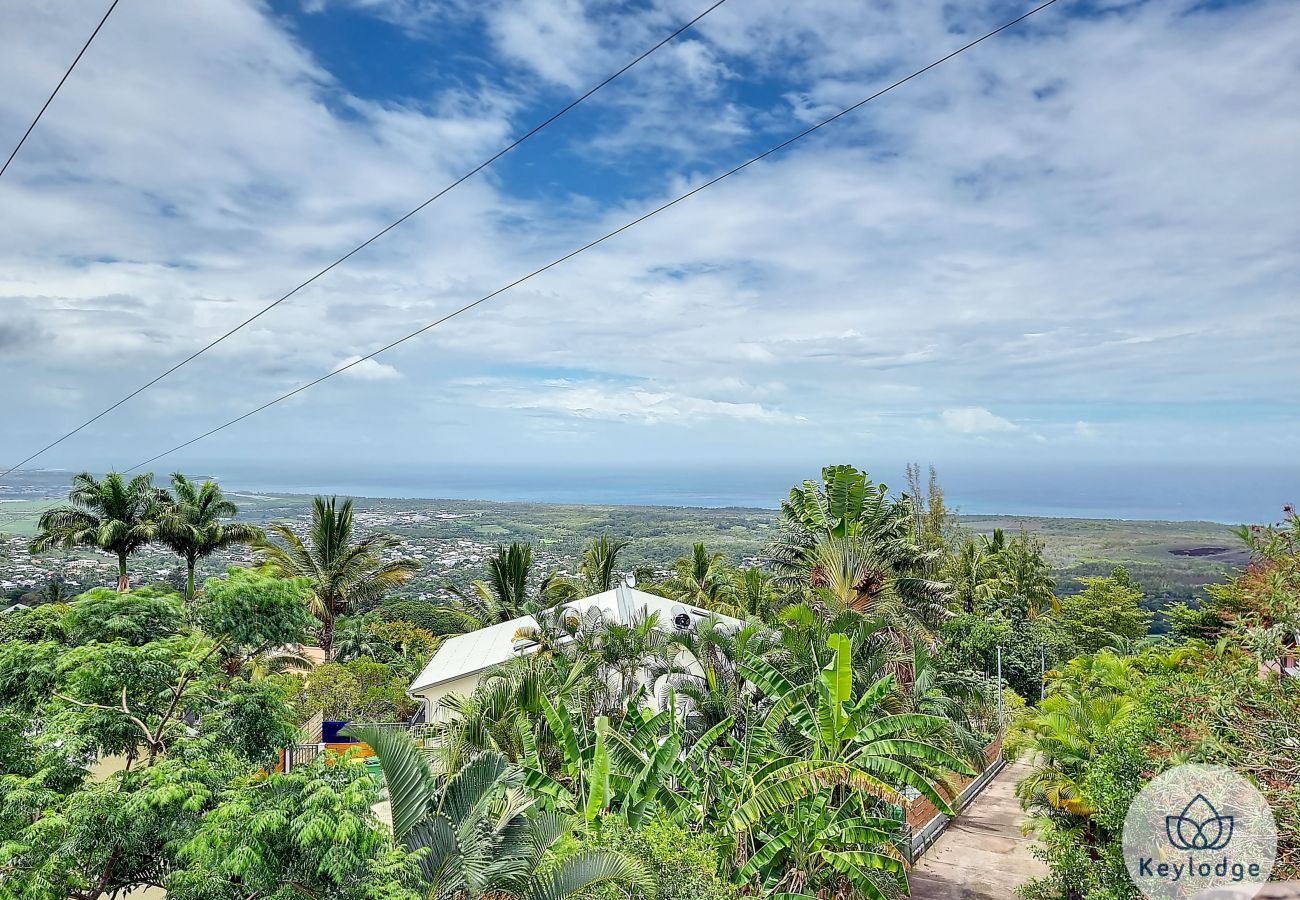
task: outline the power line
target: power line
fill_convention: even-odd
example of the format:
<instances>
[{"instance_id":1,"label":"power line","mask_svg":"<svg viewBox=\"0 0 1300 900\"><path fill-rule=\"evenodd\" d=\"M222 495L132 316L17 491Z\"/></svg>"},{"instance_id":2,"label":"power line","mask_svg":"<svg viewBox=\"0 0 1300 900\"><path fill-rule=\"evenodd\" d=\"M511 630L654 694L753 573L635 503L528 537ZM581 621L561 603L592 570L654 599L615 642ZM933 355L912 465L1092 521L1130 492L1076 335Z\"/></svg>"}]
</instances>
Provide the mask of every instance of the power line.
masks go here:
<instances>
[{"instance_id":1,"label":"power line","mask_svg":"<svg viewBox=\"0 0 1300 900\"><path fill-rule=\"evenodd\" d=\"M452 190L519 146L689 29L727 1L717 0L699 14L559 110L415 207L240 323L74 428L1 473L1 479L47 452L204 354L261 317L414 216Z\"/></svg>"},{"instance_id":2,"label":"power line","mask_svg":"<svg viewBox=\"0 0 1300 900\"><path fill-rule=\"evenodd\" d=\"M40 120L47 109L83 56L109 17L117 6L120 0L114 0L56 86L24 133L4 164L0 169L0 176L2 176Z\"/></svg>"},{"instance_id":3,"label":"power line","mask_svg":"<svg viewBox=\"0 0 1300 900\"><path fill-rule=\"evenodd\" d=\"M140 462L125 471L131 472L196 443L284 401L420 335L486 302L641 223L760 161L779 152L900 86L1055 4L1059 0L1048 0L1040 5L906 76L850 106L738 165L706 181L687 192L509 283L374 351L292 390L264 404L172 448Z\"/></svg>"}]
</instances>

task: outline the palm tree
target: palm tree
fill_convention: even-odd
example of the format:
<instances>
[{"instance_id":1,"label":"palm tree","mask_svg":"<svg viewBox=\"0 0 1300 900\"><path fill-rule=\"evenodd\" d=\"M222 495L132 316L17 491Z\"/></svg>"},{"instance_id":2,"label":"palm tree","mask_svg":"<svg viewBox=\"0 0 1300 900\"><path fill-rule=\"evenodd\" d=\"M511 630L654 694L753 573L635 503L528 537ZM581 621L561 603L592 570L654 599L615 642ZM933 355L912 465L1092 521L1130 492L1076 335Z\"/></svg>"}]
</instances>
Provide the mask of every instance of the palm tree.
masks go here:
<instances>
[{"instance_id":1,"label":"palm tree","mask_svg":"<svg viewBox=\"0 0 1300 900\"><path fill-rule=\"evenodd\" d=\"M557 859L551 848L570 831L569 821L559 815L537 811L535 796L523 790L523 774L509 767L503 755L492 751L481 753L452 774L442 774L404 732L374 726L353 726L348 732L375 749L391 796L394 837L411 852L424 851L418 860L423 896L437 900L524 900L563 900L602 884L619 884L642 889L653 888L653 878L628 857L615 851L579 850Z\"/></svg>"},{"instance_id":2,"label":"palm tree","mask_svg":"<svg viewBox=\"0 0 1300 900\"><path fill-rule=\"evenodd\" d=\"M172 492L164 495L164 508L159 520L158 536L160 541L184 558L187 572L185 600L192 601L195 595L195 573L197 562L217 551L238 545L255 543L264 537L262 530L256 526L244 523L221 521L234 518L239 511L234 503L226 499L219 485L211 479L197 485L178 472L172 475Z\"/></svg>"},{"instance_id":3,"label":"palm tree","mask_svg":"<svg viewBox=\"0 0 1300 900\"><path fill-rule=\"evenodd\" d=\"M486 561L488 579L473 581L469 591L463 591L451 583L445 586L460 600L465 611L484 625L510 621L543 606L554 576L550 573L541 580L535 597L529 597L528 586L532 576L532 551L530 543L511 543L508 547L498 546L495 555Z\"/></svg>"},{"instance_id":4,"label":"palm tree","mask_svg":"<svg viewBox=\"0 0 1300 900\"><path fill-rule=\"evenodd\" d=\"M708 552L704 543L694 543L692 555L677 560L674 566L674 573L664 584L666 591L675 599L711 610L716 609L722 604L731 587L729 575L723 554Z\"/></svg>"},{"instance_id":5,"label":"palm tree","mask_svg":"<svg viewBox=\"0 0 1300 900\"><path fill-rule=\"evenodd\" d=\"M592 538L583 550L577 578L557 578L551 591L552 596L557 600L576 599L595 595L617 587L617 563L619 555L628 545L628 540L612 539L605 532L597 538Z\"/></svg>"},{"instance_id":6,"label":"palm tree","mask_svg":"<svg viewBox=\"0 0 1300 900\"><path fill-rule=\"evenodd\" d=\"M718 611L725 614L768 620L780 600L779 594L773 582L772 574L757 566L746 567L733 573L731 588L728 594L730 602L719 607Z\"/></svg>"},{"instance_id":7,"label":"palm tree","mask_svg":"<svg viewBox=\"0 0 1300 900\"><path fill-rule=\"evenodd\" d=\"M417 568L416 561L403 557L385 560L384 555L400 549L400 541L388 534L378 533L354 540L353 530L352 500L348 498L338 505L336 497L318 497L313 500L312 522L305 542L287 524L275 523L269 529L280 542L264 538L257 543L257 553L280 577L306 577L312 586L311 611L321 622L320 643L327 656L331 654L335 618L360 604L377 599L410 579Z\"/></svg>"},{"instance_id":8,"label":"palm tree","mask_svg":"<svg viewBox=\"0 0 1300 900\"><path fill-rule=\"evenodd\" d=\"M1060 602L1055 593L1055 583L1050 573L1050 566L1043 555L1041 543L1033 540L1027 535L1023 534L1006 544L1005 548L997 557L998 574L993 582L993 590L998 597L1015 601L1018 605L1022 605L1027 619L1034 620L1043 610L1060 611Z\"/></svg>"},{"instance_id":9,"label":"palm tree","mask_svg":"<svg viewBox=\"0 0 1300 900\"><path fill-rule=\"evenodd\" d=\"M383 644L367 626L366 620L359 616L354 616L342 620L336 629L333 638L333 656L337 661L345 662L365 656L376 657L382 650Z\"/></svg>"},{"instance_id":10,"label":"palm tree","mask_svg":"<svg viewBox=\"0 0 1300 900\"><path fill-rule=\"evenodd\" d=\"M137 475L128 482L121 473L110 472L100 481L87 471L74 476L68 498L69 504L49 510L40 517L37 535L30 545L30 552L39 553L54 548L93 547L116 554L118 561L118 592L129 590L128 557L155 539L163 494L152 482L152 474Z\"/></svg>"}]
</instances>

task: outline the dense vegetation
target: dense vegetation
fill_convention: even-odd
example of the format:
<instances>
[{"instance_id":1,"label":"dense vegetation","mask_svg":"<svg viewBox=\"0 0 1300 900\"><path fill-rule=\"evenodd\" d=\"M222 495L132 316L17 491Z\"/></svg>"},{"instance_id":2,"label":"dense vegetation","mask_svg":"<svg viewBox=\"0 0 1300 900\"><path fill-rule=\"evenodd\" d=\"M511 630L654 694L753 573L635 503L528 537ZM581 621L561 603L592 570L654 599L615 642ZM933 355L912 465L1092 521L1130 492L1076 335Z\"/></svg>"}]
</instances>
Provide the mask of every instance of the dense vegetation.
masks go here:
<instances>
[{"instance_id":1,"label":"dense vegetation","mask_svg":"<svg viewBox=\"0 0 1300 900\"><path fill-rule=\"evenodd\" d=\"M1007 710L1010 748L1033 752L1031 773L1019 789L1052 872L1026 894L1063 900L1135 897L1117 850L1118 823L1142 782L1177 761L1202 760L1231 764L1256 781L1278 810L1284 868L1299 863L1295 752L1300 693L1278 664L1300 629L1300 523L1244 533L1255 561L1201 606L1174 609L1175 636L1152 639L1142 591L1121 567L1063 591L1031 534L966 535L946 508L936 479L896 494L845 465L792 489L756 565L741 565L701 543L667 570L625 566L628 543L606 534L590 542L573 572L540 571L529 544L502 545L473 584L449 586L450 605L407 599L394 593L417 569L393 536L355 526L350 502L318 498L309 528L248 526L215 484L173 476L171 491L154 487L151 477L77 476L68 505L44 515L31 549L91 545L118 557L119 589L97 588L0 618L0 897L91 900L145 885L185 900L325 898L796 897L888 898L906 895L910 842L902 811L919 797L946 811L960 783L980 770ZM448 636L526 615L534 620L517 631L540 648L491 670L470 695L449 697L439 724L417 731L365 723L401 722L416 710L404 689ZM561 615L559 603L615 587L633 570L642 589L718 613L683 632L651 619L620 623ZM173 589L130 586L131 559L144 547L168 547L193 574L197 560L236 541L252 546L257 564ZM342 720L378 754L384 778L377 782L355 753L326 755L284 774L279 755L315 713Z\"/></svg>"}]
</instances>

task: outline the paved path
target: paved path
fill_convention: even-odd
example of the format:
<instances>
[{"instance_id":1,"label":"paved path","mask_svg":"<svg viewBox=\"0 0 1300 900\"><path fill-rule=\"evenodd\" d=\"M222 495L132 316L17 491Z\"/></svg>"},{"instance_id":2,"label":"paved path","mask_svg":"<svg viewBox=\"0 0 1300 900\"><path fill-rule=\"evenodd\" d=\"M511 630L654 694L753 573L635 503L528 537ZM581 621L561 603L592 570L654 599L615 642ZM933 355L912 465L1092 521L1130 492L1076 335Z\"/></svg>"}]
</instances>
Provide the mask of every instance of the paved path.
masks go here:
<instances>
[{"instance_id":1,"label":"paved path","mask_svg":"<svg viewBox=\"0 0 1300 900\"><path fill-rule=\"evenodd\" d=\"M923 856L909 876L914 900L1014 900L1014 889L1029 880L1046 874L1045 865L1031 855L1032 840L1024 836L1020 829L1023 814L1014 793L1014 784L1026 774L1026 765L1008 764Z\"/></svg>"}]
</instances>

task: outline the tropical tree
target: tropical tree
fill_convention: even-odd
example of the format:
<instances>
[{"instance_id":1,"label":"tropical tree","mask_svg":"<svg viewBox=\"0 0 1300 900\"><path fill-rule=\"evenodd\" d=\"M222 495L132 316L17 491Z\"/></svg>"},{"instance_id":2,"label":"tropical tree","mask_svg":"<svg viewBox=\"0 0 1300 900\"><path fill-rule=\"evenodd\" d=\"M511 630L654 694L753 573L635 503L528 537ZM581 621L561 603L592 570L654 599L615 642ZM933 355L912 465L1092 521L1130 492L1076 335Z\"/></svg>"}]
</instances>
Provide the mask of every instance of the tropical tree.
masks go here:
<instances>
[{"instance_id":1,"label":"tropical tree","mask_svg":"<svg viewBox=\"0 0 1300 900\"><path fill-rule=\"evenodd\" d=\"M1060 612L1060 602L1055 593L1055 582L1050 573L1052 568L1044 556L1042 543L1022 533L1007 543L996 559L997 571L991 589L993 603L1003 605L1009 602L1016 607L1016 613L1031 621L1044 611Z\"/></svg>"},{"instance_id":2,"label":"tropical tree","mask_svg":"<svg viewBox=\"0 0 1300 900\"><path fill-rule=\"evenodd\" d=\"M692 554L676 561L673 574L663 585L666 592L676 599L711 610L717 609L725 603L732 584L724 556L720 553L708 553L704 542L694 544Z\"/></svg>"},{"instance_id":3,"label":"tropical tree","mask_svg":"<svg viewBox=\"0 0 1300 900\"><path fill-rule=\"evenodd\" d=\"M312 521L305 542L287 524L277 523L270 525L270 535L256 544L258 556L282 577L306 577L311 585L311 610L320 622L320 644L328 656L332 649L335 618L358 605L376 600L410 579L417 567L415 560L403 557L384 558L400 548L400 541L388 534L377 533L358 538L354 537L352 502L350 497L339 504L336 497L318 497L313 500Z\"/></svg>"},{"instance_id":4,"label":"tropical tree","mask_svg":"<svg viewBox=\"0 0 1300 900\"><path fill-rule=\"evenodd\" d=\"M556 578L552 594L557 599L572 599L590 596L610 590L617 586L618 571L617 567L619 554L628 546L628 541L610 538L606 532L597 537L592 538L582 552L577 578Z\"/></svg>"},{"instance_id":5,"label":"tropical tree","mask_svg":"<svg viewBox=\"0 0 1300 900\"><path fill-rule=\"evenodd\" d=\"M746 683L740 669L745 662L770 654L777 645L777 635L759 622L750 622L735 630L723 625L716 617L700 621L690 630L672 632L666 636L660 659L648 666L648 682L657 685L660 709L673 705L684 716L687 739L697 738L727 720L739 730L745 729L754 693L752 686Z\"/></svg>"},{"instance_id":6,"label":"tropical tree","mask_svg":"<svg viewBox=\"0 0 1300 900\"><path fill-rule=\"evenodd\" d=\"M793 488L780 507L781 534L764 552L780 587L795 590L823 586L830 573L824 570L828 553L840 557L838 565L862 576L848 585L854 591L851 598L845 590L843 598L856 608L868 607L880 591L891 590L919 621L940 617L950 587L925 575L942 551L925 549L917 542L912 501L907 495L891 498L885 485L872 482L866 473L846 464L823 468L821 484L809 480Z\"/></svg>"},{"instance_id":7,"label":"tropical tree","mask_svg":"<svg viewBox=\"0 0 1300 900\"><path fill-rule=\"evenodd\" d=\"M341 662L346 662L364 656L374 658L378 657L384 648L383 643L368 626L367 622L361 615L344 618L335 630L333 646L333 658Z\"/></svg>"},{"instance_id":8,"label":"tropical tree","mask_svg":"<svg viewBox=\"0 0 1300 900\"><path fill-rule=\"evenodd\" d=\"M158 522L157 533L159 541L180 555L186 562L186 602L192 601L195 595L195 572L198 561L218 551L234 546L254 543L264 538L263 530L251 524L226 521L235 517L238 512L236 505L225 497L219 485L210 479L197 484L178 472L172 475L172 491L161 495L162 507Z\"/></svg>"},{"instance_id":9,"label":"tropical tree","mask_svg":"<svg viewBox=\"0 0 1300 900\"><path fill-rule=\"evenodd\" d=\"M747 618L751 617L766 621L770 620L773 612L780 602L780 594L775 585L771 573L757 566L750 566L733 571L731 578L731 586L727 596L729 601L718 606L717 611L726 614Z\"/></svg>"},{"instance_id":10,"label":"tropical tree","mask_svg":"<svg viewBox=\"0 0 1300 900\"><path fill-rule=\"evenodd\" d=\"M118 561L118 591L129 590L128 557L155 539L158 533L158 519L165 495L152 484L153 474L138 475L128 481L121 473L111 472L99 480L87 471L73 477L68 504L48 510L39 518L37 535L30 544L31 552L36 553L55 548L92 547L116 554Z\"/></svg>"},{"instance_id":11,"label":"tropical tree","mask_svg":"<svg viewBox=\"0 0 1300 900\"><path fill-rule=\"evenodd\" d=\"M571 830L569 820L557 814L541 812L535 796L523 790L524 776L496 752L483 752L449 775L435 770L428 757L403 732L371 726L352 726L348 732L373 747L380 762L392 801L393 836L410 852L421 851L419 866L424 896L438 900L466 900L520 898L531 900L562 900L604 883L618 883L640 887L653 887L650 876L621 853L605 850L579 850L557 859L551 848Z\"/></svg>"},{"instance_id":12,"label":"tropical tree","mask_svg":"<svg viewBox=\"0 0 1300 900\"><path fill-rule=\"evenodd\" d=\"M901 803L908 787L929 799L941 812L951 810L937 783L948 772L971 774L971 768L951 753L912 735L945 727L947 721L927 714L891 712L894 677L886 675L855 693L851 641L837 633L830 638L831 659L813 682L795 685L763 659L746 664L741 670L772 702L764 722L755 731L768 736L773 750L751 774L725 827L739 839L753 838L754 851L736 873L737 882L757 881L763 893L857 895L879 900L907 887L904 861L892 841L898 825L889 808Z\"/></svg>"},{"instance_id":13,"label":"tropical tree","mask_svg":"<svg viewBox=\"0 0 1300 900\"><path fill-rule=\"evenodd\" d=\"M486 564L488 579L473 581L468 592L448 583L447 588L458 597L465 612L472 616L483 625L505 622L522 616L544 605L553 575L547 575L541 580L535 595L530 595L529 588L532 577L532 547L525 543L512 543L508 546L498 546L495 555L488 559Z\"/></svg>"}]
</instances>

